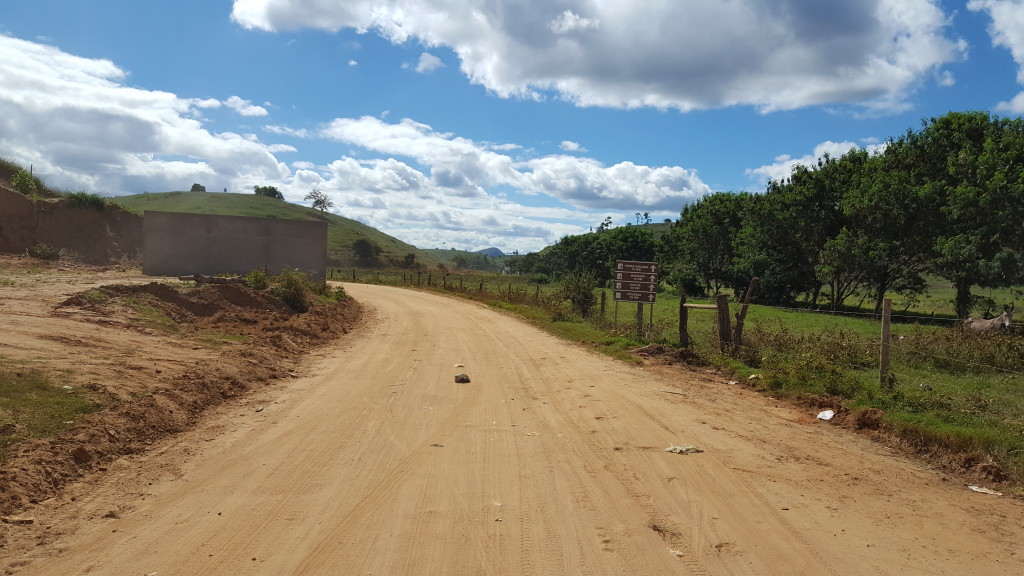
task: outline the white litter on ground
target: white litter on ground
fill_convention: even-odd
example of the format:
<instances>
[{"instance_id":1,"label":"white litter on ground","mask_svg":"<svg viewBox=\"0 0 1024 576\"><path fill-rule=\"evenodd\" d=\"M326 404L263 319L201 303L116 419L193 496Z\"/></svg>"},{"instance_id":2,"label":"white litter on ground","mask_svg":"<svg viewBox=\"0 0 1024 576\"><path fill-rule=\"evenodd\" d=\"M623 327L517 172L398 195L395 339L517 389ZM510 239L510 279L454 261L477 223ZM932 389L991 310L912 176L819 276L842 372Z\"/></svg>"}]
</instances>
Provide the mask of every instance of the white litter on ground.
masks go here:
<instances>
[{"instance_id":1,"label":"white litter on ground","mask_svg":"<svg viewBox=\"0 0 1024 576\"><path fill-rule=\"evenodd\" d=\"M671 452L679 454L702 453L703 450L691 445L679 445L671 444L666 450L667 452Z\"/></svg>"},{"instance_id":2,"label":"white litter on ground","mask_svg":"<svg viewBox=\"0 0 1024 576\"><path fill-rule=\"evenodd\" d=\"M823 420L831 420L835 416L835 412L832 410L827 410L820 412L817 416L817 418Z\"/></svg>"},{"instance_id":3,"label":"white litter on ground","mask_svg":"<svg viewBox=\"0 0 1024 576\"><path fill-rule=\"evenodd\" d=\"M1002 496L1003 494L999 492L986 488L974 485L969 485L968 488L976 492L993 495Z\"/></svg>"}]
</instances>

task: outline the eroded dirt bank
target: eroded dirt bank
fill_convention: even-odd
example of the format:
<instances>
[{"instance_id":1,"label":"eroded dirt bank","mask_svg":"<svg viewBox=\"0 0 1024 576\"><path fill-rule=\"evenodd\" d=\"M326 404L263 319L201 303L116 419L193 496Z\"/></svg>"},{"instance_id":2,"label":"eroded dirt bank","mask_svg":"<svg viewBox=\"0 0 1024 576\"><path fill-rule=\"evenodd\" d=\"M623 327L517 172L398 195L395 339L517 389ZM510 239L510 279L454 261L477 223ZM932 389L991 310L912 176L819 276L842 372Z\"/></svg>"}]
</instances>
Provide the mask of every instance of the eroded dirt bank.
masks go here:
<instances>
[{"instance_id":1,"label":"eroded dirt bank","mask_svg":"<svg viewBox=\"0 0 1024 576\"><path fill-rule=\"evenodd\" d=\"M108 404L108 409L77 419L71 429L53 439L32 441L19 445L16 455L0 466L0 515L10 516L59 493L64 487L88 474L102 472L117 457L143 452L159 440L191 428L207 408L295 375L294 371L302 355L350 331L359 321L361 307L354 301L318 307L300 315L272 296L237 285L207 285L195 290L179 290L180 282L143 277L135 270L68 265L6 256L0 258L0 355L23 369L40 369L67 386L88 388L92 396ZM4 544L9 526L0 525L0 545Z\"/></svg>"}]
</instances>

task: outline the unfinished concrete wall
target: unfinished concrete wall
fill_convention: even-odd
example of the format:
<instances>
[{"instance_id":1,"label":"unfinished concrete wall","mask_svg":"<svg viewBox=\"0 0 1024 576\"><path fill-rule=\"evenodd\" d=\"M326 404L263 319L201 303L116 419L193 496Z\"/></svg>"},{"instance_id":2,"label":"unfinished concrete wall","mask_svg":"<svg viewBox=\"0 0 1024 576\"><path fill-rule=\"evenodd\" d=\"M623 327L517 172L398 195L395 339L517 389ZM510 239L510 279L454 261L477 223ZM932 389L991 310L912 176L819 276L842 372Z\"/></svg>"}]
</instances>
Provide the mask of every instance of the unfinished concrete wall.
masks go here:
<instances>
[{"instance_id":1,"label":"unfinished concrete wall","mask_svg":"<svg viewBox=\"0 0 1024 576\"><path fill-rule=\"evenodd\" d=\"M197 274L213 275L227 273L243 275L255 269L267 267L273 274L289 267L311 273L317 278L325 280L327 260L327 222L311 221L146 211L143 220L143 273L149 275L179 276Z\"/></svg>"},{"instance_id":2,"label":"unfinished concrete wall","mask_svg":"<svg viewBox=\"0 0 1024 576\"><path fill-rule=\"evenodd\" d=\"M40 244L45 244L61 251L63 256L89 264L106 265L137 258L142 254L143 219L109 203L102 210L89 207L73 207L57 199L33 199L16 192L0 188L0 252L21 253Z\"/></svg>"}]
</instances>

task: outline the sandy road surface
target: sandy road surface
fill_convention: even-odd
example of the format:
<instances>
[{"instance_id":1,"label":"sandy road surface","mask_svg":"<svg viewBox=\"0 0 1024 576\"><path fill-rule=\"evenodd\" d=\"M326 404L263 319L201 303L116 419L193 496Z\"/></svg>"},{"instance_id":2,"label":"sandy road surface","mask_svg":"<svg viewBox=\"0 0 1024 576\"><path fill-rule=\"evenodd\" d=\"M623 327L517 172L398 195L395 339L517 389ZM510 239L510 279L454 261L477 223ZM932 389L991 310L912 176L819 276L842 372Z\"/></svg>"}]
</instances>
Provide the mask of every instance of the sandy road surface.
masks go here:
<instances>
[{"instance_id":1,"label":"sandy road surface","mask_svg":"<svg viewBox=\"0 0 1024 576\"><path fill-rule=\"evenodd\" d=\"M203 425L147 456L117 463L99 480L69 488L67 497L35 512L63 516L77 530L30 555L17 574L189 575L486 574L530 575L613 574L1024 574L1024 506L1015 500L972 493L959 483L888 453L876 444L701 372L683 373L625 366L558 341L512 319L470 303L386 287L347 285L348 292L371 307L368 327L312 359L302 378L209 416ZM684 456L664 451L670 443L698 445L704 452ZM453 375L463 370L473 378L470 384L454 384Z\"/></svg>"}]
</instances>

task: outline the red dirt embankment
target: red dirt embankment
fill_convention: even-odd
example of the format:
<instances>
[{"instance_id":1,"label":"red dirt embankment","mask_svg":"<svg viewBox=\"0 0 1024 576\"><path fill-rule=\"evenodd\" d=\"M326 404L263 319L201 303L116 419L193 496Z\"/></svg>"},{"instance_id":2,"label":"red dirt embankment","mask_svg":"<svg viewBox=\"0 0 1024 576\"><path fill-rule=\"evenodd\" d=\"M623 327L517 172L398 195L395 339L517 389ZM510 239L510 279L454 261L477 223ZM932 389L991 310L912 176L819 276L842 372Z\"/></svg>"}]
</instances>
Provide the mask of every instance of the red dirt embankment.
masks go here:
<instances>
[{"instance_id":1,"label":"red dirt embankment","mask_svg":"<svg viewBox=\"0 0 1024 576\"><path fill-rule=\"evenodd\" d=\"M63 487L89 473L99 471L117 457L142 452L155 441L189 428L208 407L291 375L303 354L346 333L359 322L361 307L353 300L312 308L308 313L296 313L274 296L232 284L213 284L182 291L180 281L156 282L133 271L56 264L0 255L0 275L4 281L0 299L0 356L26 368L39 368L73 387L86 386L94 397L110 404L108 408L79 419L70 430L51 439L31 441L19 445L16 454L0 466L0 514L12 514L28 505L53 496Z\"/></svg>"}]
</instances>

